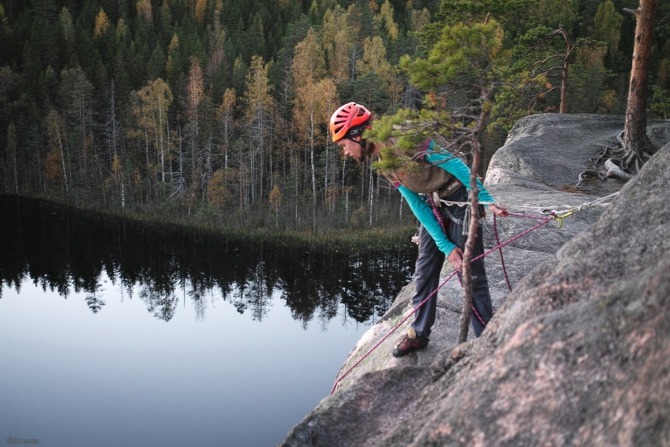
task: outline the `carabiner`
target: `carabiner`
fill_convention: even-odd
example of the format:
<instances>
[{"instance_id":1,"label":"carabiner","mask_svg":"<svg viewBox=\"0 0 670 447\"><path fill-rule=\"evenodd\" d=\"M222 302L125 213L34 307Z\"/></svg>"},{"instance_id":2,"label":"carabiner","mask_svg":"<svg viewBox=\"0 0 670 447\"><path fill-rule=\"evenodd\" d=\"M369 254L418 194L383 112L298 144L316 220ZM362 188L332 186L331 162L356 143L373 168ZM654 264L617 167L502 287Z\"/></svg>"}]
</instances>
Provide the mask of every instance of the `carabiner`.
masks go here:
<instances>
[{"instance_id":1,"label":"carabiner","mask_svg":"<svg viewBox=\"0 0 670 447\"><path fill-rule=\"evenodd\" d=\"M554 214L554 218L558 221L558 225L557 228L561 228L563 224L563 219L570 216L574 213L574 210L568 210L568 211L561 215L557 213Z\"/></svg>"}]
</instances>

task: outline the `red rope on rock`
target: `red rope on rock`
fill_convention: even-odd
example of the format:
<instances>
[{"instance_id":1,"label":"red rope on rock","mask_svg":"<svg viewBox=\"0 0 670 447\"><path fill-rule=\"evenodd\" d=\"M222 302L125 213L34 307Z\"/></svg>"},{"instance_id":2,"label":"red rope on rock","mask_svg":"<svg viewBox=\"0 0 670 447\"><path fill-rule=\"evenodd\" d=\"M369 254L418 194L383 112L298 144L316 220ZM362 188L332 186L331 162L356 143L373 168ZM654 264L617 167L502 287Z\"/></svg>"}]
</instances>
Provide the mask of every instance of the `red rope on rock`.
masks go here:
<instances>
[{"instance_id":1,"label":"red rope on rock","mask_svg":"<svg viewBox=\"0 0 670 447\"><path fill-rule=\"evenodd\" d=\"M507 273L503 255L502 247L500 247L499 250L501 261L501 263L504 274L509 290L512 291L512 287ZM494 233L496 238L496 242L499 246L500 244L499 235L497 229L497 217L494 213L493 217L493 221Z\"/></svg>"},{"instance_id":2,"label":"red rope on rock","mask_svg":"<svg viewBox=\"0 0 670 447\"><path fill-rule=\"evenodd\" d=\"M355 368L393 333L413 315L434 295L452 278L458 273L455 271L449 276L429 295L404 318L394 327L377 343L351 367L340 376L336 380L331 390L330 395L334 393L339 382L351 372ZM471 260L472 262L482 258L496 250L498 250L546 224L554 218L554 216L544 217L531 216L513 213L509 213L510 216L522 217L542 220L542 222L499 245L487 251Z\"/></svg>"},{"instance_id":3,"label":"red rope on rock","mask_svg":"<svg viewBox=\"0 0 670 447\"><path fill-rule=\"evenodd\" d=\"M485 328L487 325L487 323L483 321L483 319L478 312L474 305L471 304L471 309L476 318L480 321L480 322ZM462 288L464 287L463 284L461 276L457 276L459 280L459 282Z\"/></svg>"}]
</instances>

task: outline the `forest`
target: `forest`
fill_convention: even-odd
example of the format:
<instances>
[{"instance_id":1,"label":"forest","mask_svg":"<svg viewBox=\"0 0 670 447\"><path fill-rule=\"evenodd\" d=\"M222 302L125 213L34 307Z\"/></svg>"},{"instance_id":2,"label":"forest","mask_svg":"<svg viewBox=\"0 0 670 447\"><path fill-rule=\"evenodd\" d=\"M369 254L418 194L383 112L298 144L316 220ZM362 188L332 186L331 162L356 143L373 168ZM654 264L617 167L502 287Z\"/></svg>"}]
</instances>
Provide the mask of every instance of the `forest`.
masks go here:
<instances>
[{"instance_id":1,"label":"forest","mask_svg":"<svg viewBox=\"0 0 670 447\"><path fill-rule=\"evenodd\" d=\"M456 91L435 100L435 86L416 71L450 70L450 65L431 65L430 50L445 42L458 47L457 36L489 34L488 61L495 61L486 127L481 135L482 171L517 119L531 113L577 113L624 114L634 45L635 17L622 11L638 4L617 0L244 0L3 0L0 6L0 193L38 196L108 211L242 229L296 230L314 233L348 229L384 228L409 222L410 212L394 189L369 163L359 164L346 158L328 136L327 120L339 105L353 100L365 105L379 117L431 107L446 111L468 99ZM656 21L649 74L648 117L668 120L670 107L670 0L656 0Z\"/></svg>"}]
</instances>

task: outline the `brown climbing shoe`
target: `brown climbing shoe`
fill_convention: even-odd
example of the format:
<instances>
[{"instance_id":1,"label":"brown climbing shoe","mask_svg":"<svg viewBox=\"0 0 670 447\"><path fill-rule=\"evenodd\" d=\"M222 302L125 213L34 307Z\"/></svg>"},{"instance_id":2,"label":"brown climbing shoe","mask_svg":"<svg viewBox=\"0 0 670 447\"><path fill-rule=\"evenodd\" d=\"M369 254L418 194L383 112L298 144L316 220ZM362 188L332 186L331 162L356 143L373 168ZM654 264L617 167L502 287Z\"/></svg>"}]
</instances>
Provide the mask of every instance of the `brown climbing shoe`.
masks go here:
<instances>
[{"instance_id":1,"label":"brown climbing shoe","mask_svg":"<svg viewBox=\"0 0 670 447\"><path fill-rule=\"evenodd\" d=\"M401 357L406 355L411 352L416 350L425 348L428 344L428 340L422 340L418 338L416 333L413 328L410 328L407 334L403 338L395 347L392 353L394 357Z\"/></svg>"}]
</instances>

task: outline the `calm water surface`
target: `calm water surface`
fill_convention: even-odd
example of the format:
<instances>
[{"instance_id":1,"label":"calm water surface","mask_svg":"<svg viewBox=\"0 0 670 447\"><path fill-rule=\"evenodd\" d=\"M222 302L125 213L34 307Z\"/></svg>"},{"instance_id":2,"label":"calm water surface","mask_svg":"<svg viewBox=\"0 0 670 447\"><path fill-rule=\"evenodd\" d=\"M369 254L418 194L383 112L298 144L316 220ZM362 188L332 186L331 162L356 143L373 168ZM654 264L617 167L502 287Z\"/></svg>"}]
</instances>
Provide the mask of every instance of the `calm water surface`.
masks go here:
<instances>
[{"instance_id":1,"label":"calm water surface","mask_svg":"<svg viewBox=\"0 0 670 447\"><path fill-rule=\"evenodd\" d=\"M66 208L35 200L0 195L0 442L8 438L35 439L43 446L273 446L327 394L347 354L374 320L383 313L410 276L417 251L408 244L383 252L349 252L335 248L320 251L309 246L227 239L213 234L169 226L148 225Z\"/></svg>"}]
</instances>

